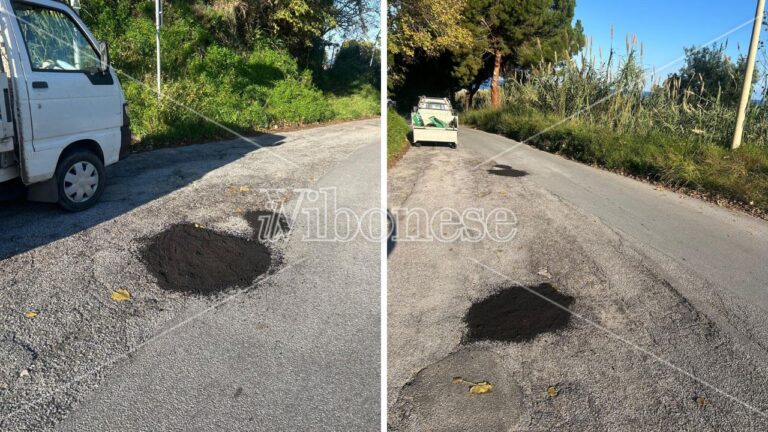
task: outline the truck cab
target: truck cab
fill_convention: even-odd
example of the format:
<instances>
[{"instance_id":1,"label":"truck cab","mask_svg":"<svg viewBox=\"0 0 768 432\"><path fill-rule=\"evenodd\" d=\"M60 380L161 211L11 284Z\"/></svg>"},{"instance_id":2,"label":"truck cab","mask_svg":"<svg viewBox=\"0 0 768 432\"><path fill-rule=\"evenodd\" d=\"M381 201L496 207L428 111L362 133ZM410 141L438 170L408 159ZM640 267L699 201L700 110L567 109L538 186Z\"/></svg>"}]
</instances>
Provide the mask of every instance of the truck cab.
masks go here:
<instances>
[{"instance_id":1,"label":"truck cab","mask_svg":"<svg viewBox=\"0 0 768 432\"><path fill-rule=\"evenodd\" d=\"M1 57L0 90L3 99L0 103L0 183L19 179L27 188L28 199L36 201L57 202L66 210L77 211L91 207L100 198L106 183L106 167L126 156L130 145L130 129L125 98L116 74L110 66L106 44L96 40L74 10L64 2L49 0L0 0L0 51Z\"/></svg>"}]
</instances>

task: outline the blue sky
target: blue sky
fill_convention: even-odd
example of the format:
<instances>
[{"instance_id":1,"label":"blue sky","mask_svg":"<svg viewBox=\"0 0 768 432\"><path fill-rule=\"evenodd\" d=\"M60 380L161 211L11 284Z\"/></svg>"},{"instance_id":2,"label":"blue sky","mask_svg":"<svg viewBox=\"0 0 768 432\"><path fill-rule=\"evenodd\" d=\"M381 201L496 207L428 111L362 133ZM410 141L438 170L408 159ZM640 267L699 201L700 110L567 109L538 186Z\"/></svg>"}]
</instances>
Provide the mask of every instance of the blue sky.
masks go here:
<instances>
[{"instance_id":1,"label":"blue sky","mask_svg":"<svg viewBox=\"0 0 768 432\"><path fill-rule=\"evenodd\" d=\"M661 78L680 69L684 62L679 61L662 70L658 69L684 55L683 47L699 46L743 24L754 17L757 0L635 0L577 0L576 19L581 19L587 35L594 38L593 46L596 54L598 46L602 46L605 59L611 44L610 28L613 23L615 30L614 48L620 56L625 54L625 35L634 33L644 45L644 65L648 68L656 67ZM741 53L746 55L752 29L751 23L728 36L728 54L735 58ZM764 27L760 38L768 44L768 32ZM759 63L763 54L758 56Z\"/></svg>"}]
</instances>

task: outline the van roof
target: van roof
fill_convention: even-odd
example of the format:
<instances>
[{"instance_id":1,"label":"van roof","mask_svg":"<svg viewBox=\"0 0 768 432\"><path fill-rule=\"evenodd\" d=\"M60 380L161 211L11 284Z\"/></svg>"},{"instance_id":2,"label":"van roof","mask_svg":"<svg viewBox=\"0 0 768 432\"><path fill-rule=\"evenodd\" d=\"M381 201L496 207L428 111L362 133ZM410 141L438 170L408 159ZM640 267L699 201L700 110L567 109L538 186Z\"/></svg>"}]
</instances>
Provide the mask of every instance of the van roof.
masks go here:
<instances>
[{"instance_id":1,"label":"van roof","mask_svg":"<svg viewBox=\"0 0 768 432\"><path fill-rule=\"evenodd\" d=\"M447 98L432 97L422 96L420 98L421 101L430 102L447 102Z\"/></svg>"}]
</instances>

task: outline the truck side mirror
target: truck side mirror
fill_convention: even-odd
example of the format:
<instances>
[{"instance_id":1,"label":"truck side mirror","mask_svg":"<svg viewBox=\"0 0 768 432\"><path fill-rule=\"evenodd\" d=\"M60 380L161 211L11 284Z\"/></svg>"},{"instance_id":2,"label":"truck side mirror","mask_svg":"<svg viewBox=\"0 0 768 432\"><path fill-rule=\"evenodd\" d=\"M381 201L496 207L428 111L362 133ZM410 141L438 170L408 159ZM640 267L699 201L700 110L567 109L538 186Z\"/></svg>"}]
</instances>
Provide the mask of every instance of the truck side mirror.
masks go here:
<instances>
[{"instance_id":1,"label":"truck side mirror","mask_svg":"<svg viewBox=\"0 0 768 432\"><path fill-rule=\"evenodd\" d=\"M100 71L104 74L108 73L109 67L109 51L107 43L102 41L103 42L99 42L99 46L98 46L100 58Z\"/></svg>"}]
</instances>

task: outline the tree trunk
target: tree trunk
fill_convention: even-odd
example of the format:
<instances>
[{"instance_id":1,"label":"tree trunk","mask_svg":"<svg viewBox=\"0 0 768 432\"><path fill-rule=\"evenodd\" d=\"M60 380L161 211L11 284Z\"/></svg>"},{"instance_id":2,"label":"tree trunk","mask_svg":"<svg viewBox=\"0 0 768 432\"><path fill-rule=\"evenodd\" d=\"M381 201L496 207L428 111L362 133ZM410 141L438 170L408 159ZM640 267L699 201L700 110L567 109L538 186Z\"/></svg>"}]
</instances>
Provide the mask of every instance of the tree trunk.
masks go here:
<instances>
[{"instance_id":1,"label":"tree trunk","mask_svg":"<svg viewBox=\"0 0 768 432\"><path fill-rule=\"evenodd\" d=\"M471 85L467 92L467 104L466 109L468 110L473 108L473 101L476 91Z\"/></svg>"},{"instance_id":2,"label":"tree trunk","mask_svg":"<svg viewBox=\"0 0 768 432\"><path fill-rule=\"evenodd\" d=\"M500 75L501 63L502 54L500 49L495 49L495 60L494 64L492 81L491 86L491 102L492 108L496 109L500 107L499 80Z\"/></svg>"}]
</instances>

